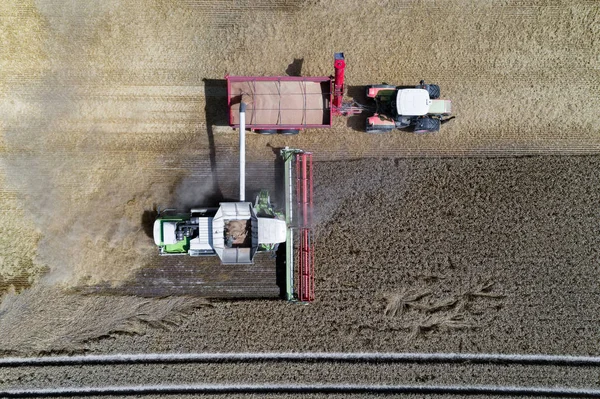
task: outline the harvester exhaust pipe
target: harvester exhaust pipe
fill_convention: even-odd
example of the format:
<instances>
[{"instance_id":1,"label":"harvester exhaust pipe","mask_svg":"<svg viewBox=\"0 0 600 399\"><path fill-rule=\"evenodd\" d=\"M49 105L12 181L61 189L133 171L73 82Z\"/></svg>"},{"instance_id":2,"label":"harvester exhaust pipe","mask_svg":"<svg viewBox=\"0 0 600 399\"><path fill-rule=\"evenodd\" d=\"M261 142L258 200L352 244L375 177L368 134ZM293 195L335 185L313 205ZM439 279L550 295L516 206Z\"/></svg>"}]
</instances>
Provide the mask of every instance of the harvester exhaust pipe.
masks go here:
<instances>
[{"instance_id":1,"label":"harvester exhaust pipe","mask_svg":"<svg viewBox=\"0 0 600 399\"><path fill-rule=\"evenodd\" d=\"M239 183L240 187L239 196L241 202L245 201L245 118L246 104L241 101L239 109L239 174Z\"/></svg>"}]
</instances>

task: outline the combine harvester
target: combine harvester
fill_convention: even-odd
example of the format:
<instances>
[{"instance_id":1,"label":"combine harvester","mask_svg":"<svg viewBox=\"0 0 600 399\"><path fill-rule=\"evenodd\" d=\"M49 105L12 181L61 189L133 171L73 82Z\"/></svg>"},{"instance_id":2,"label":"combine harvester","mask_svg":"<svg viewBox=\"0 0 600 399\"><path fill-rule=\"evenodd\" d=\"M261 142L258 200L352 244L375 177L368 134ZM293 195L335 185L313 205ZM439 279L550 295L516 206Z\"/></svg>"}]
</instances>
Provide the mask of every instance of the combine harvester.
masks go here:
<instances>
[{"instance_id":1,"label":"combine harvester","mask_svg":"<svg viewBox=\"0 0 600 399\"><path fill-rule=\"evenodd\" d=\"M452 109L450 100L439 100L440 91L438 85L426 84L422 81L416 86L371 85L366 87L367 98L375 103L368 106L360 105L355 101L343 102L345 83L345 58L343 53L335 53L334 58L335 75L331 77L302 77L280 76L267 77L245 76L226 76L229 114L229 125L235 128L240 128L239 109L241 102L247 104L247 119L245 128L258 133L268 135L277 133L289 135L294 135L307 128L326 128L331 127L334 116L349 116L371 111L373 115L368 117L365 130L369 133L380 133L413 127L415 133L437 132L442 123L452 119L451 115Z\"/></svg>"},{"instance_id":2,"label":"combine harvester","mask_svg":"<svg viewBox=\"0 0 600 399\"><path fill-rule=\"evenodd\" d=\"M178 213L173 210L166 210L160 213L153 226L153 237L161 255L218 256L224 265L245 264L252 264L257 252L275 252L281 243L286 243L286 299L292 301L309 302L314 300L314 250L312 240L312 209L313 203L312 154L303 151L286 148L280 152L285 161L285 199L286 205L285 216L275 210L270 201L269 193L265 190L261 190L254 204L245 200L245 104L241 103L239 107L240 182L238 202L221 202L218 207L192 209L185 213ZM298 243L298 280L296 284L294 263L296 256L294 230L299 232ZM298 206L294 206L294 193Z\"/></svg>"}]
</instances>

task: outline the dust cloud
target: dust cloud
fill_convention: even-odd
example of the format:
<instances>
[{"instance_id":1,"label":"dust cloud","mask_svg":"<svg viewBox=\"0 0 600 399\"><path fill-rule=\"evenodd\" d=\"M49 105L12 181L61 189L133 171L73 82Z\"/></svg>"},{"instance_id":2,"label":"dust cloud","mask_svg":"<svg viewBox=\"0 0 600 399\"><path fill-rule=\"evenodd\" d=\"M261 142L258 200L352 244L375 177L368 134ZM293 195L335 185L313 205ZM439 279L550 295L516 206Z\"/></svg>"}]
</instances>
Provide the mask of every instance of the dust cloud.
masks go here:
<instances>
[{"instance_id":1,"label":"dust cloud","mask_svg":"<svg viewBox=\"0 0 600 399\"><path fill-rule=\"evenodd\" d=\"M140 324L160 325L193 308L196 301L173 298L149 300L127 296L82 296L76 292L85 285L118 286L151 261L156 252L148 232L150 218L159 206L176 202L173 197L182 194L179 206L184 206L195 197L186 181L177 186L190 167L181 165L178 153L197 135L198 93L202 91L201 77L163 73L165 66L176 64L199 67L195 50L186 47L188 42L204 49L204 42L195 39L202 30L202 20L186 13L187 9L166 7L155 1L83 3L62 3L40 0L1 3L0 31L12 34L0 37L0 87L1 151L0 166L2 218L0 294L5 294L0 310L1 346L6 350L35 351L51 348L73 349L89 339L117 332L137 332ZM193 99L188 110L177 98ZM182 37L182 25L194 25L183 33L189 37ZM173 82L180 77L188 83Z\"/></svg>"},{"instance_id":2,"label":"dust cloud","mask_svg":"<svg viewBox=\"0 0 600 399\"><path fill-rule=\"evenodd\" d=\"M210 178L202 179L200 180L196 177L186 176L177 185L174 191L173 200L173 207L178 210L184 212L196 207L201 208L208 206L217 206L219 201L223 200L222 195L219 189Z\"/></svg>"},{"instance_id":3,"label":"dust cloud","mask_svg":"<svg viewBox=\"0 0 600 399\"><path fill-rule=\"evenodd\" d=\"M25 275L29 281L37 279L46 271L42 281L70 286L103 282L117 284L147 262L152 243L144 230L142 215L169 197L169 185L153 184L144 171L157 157L125 149L117 161L99 147L97 136L107 135L103 121L125 116L121 104L99 105L90 89L105 85L105 75L97 73L97 60L108 49L113 59L123 64L129 61L110 49L111 43L98 43L106 22L121 3L114 1L73 5L40 0L33 4L25 3L8 7L8 11L28 13L39 28L26 43L30 47L15 49L18 55L32 48L29 58L17 60L22 70L34 69L32 81L25 83L18 81L10 84L0 110L3 122L3 145L11 150L0 160L5 183L16 191L19 205L33 229L36 239L26 238L38 244L36 250L30 252L30 260L6 271L8 275ZM124 128L136 131L135 122ZM85 97L91 94L92 101Z\"/></svg>"},{"instance_id":4,"label":"dust cloud","mask_svg":"<svg viewBox=\"0 0 600 399\"><path fill-rule=\"evenodd\" d=\"M117 282L145 263L144 253L148 252L151 245L149 238L144 234L141 217L145 209L153 209L152 199L146 192L142 177L135 173L137 161L133 156L121 171L112 171L110 180L105 180L81 170L84 163L99 169L101 160L87 162L82 158L56 159L32 159L20 156L13 156L2 165L10 183L19 188L25 208L41 235L37 249L36 263L44 265L49 269L44 278L45 282L75 285L86 282L95 283L103 281ZM87 182L87 191L68 192L65 188L71 181L81 179Z\"/></svg>"}]
</instances>

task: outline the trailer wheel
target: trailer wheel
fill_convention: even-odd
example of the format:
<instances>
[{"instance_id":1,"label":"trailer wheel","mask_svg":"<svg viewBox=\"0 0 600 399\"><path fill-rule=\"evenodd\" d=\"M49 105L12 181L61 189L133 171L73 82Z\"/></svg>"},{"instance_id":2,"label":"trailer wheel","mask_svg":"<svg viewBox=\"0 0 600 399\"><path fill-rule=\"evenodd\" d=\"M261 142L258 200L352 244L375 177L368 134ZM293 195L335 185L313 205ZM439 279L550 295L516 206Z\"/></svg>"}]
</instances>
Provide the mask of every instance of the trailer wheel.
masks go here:
<instances>
[{"instance_id":1,"label":"trailer wheel","mask_svg":"<svg viewBox=\"0 0 600 399\"><path fill-rule=\"evenodd\" d=\"M424 81L421 81L420 85L416 86L417 88L421 88L427 90L429 94L430 99L438 99L440 96L440 89L438 85L434 84L425 84Z\"/></svg>"},{"instance_id":2,"label":"trailer wheel","mask_svg":"<svg viewBox=\"0 0 600 399\"><path fill-rule=\"evenodd\" d=\"M260 134L267 135L272 135L277 133L277 130L273 129L260 129L256 131Z\"/></svg>"},{"instance_id":3,"label":"trailer wheel","mask_svg":"<svg viewBox=\"0 0 600 399\"><path fill-rule=\"evenodd\" d=\"M440 127L440 120L433 118L422 118L417 120L415 127L414 132L419 134L424 133L435 132L439 131Z\"/></svg>"},{"instance_id":4,"label":"trailer wheel","mask_svg":"<svg viewBox=\"0 0 600 399\"><path fill-rule=\"evenodd\" d=\"M300 130L298 129L282 129L284 130L280 130L279 132L284 135L296 135L300 133Z\"/></svg>"}]
</instances>

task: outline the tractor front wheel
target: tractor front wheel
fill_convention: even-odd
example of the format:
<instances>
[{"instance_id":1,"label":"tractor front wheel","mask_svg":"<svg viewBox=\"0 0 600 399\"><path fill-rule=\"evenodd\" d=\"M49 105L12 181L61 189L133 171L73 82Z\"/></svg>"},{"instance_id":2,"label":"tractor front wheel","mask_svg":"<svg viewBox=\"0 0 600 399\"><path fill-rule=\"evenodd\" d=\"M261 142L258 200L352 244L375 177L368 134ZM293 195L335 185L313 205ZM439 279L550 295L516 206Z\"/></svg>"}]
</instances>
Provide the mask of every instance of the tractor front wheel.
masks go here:
<instances>
[{"instance_id":1,"label":"tractor front wheel","mask_svg":"<svg viewBox=\"0 0 600 399\"><path fill-rule=\"evenodd\" d=\"M433 118L422 118L417 120L415 127L414 132L419 134L424 133L437 132L440 128L440 120Z\"/></svg>"}]
</instances>

